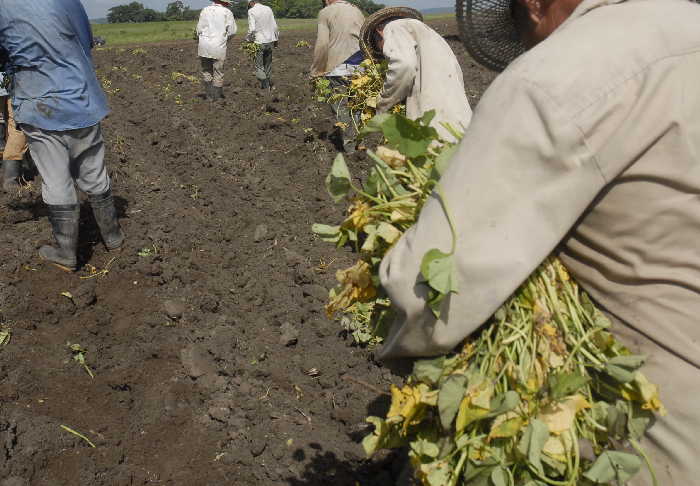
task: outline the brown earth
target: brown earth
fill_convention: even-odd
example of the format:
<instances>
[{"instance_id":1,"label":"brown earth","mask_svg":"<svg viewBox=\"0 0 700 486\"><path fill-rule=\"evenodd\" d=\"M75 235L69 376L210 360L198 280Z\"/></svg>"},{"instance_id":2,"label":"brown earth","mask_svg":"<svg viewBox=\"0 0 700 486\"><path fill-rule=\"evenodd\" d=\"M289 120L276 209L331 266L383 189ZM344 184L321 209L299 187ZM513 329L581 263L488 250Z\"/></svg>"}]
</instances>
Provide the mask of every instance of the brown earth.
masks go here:
<instances>
[{"instance_id":1,"label":"brown earth","mask_svg":"<svg viewBox=\"0 0 700 486\"><path fill-rule=\"evenodd\" d=\"M234 41L226 68L226 103L213 105L201 99L195 46L191 41L175 45L103 49L95 54L98 73L107 83L113 112L103 124L115 194L128 243L117 259L104 251L87 205L83 206L79 272L71 275L38 260L36 248L51 235L40 198L38 179L19 197L3 197L0 215L0 323L13 331L10 343L0 350L0 486L253 485L388 485L394 483L400 464L391 453L366 461L359 442L368 430L364 417L385 412L386 398L373 390L402 380L374 362L371 350L354 347L337 322L327 320L322 309L335 272L353 261L353 255L318 241L310 232L311 223L339 221L342 208L332 204L322 185L335 152L327 136L332 124L327 107L315 103L304 77L312 51L294 46L301 39L313 42L313 33L285 33L274 60L276 91L269 97L258 91L251 64ZM446 36L463 64L468 94L474 103L493 77L472 63L457 40L454 21L435 22L435 27ZM66 343L82 344L94 379L72 358ZM360 155L349 162L358 174L367 163ZM61 424L87 436L96 448L61 428Z\"/></svg>"}]
</instances>

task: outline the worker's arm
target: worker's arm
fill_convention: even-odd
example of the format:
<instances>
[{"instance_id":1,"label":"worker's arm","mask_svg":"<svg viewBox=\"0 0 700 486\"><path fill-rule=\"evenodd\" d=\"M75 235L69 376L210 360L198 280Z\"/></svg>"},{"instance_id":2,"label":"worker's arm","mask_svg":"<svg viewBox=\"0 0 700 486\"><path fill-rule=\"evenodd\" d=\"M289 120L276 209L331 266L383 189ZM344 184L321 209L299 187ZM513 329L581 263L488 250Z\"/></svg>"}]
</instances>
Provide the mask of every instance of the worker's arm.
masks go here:
<instances>
[{"instance_id":1,"label":"worker's arm","mask_svg":"<svg viewBox=\"0 0 700 486\"><path fill-rule=\"evenodd\" d=\"M382 113L387 111L407 98L413 88L418 67L418 62L415 39L405 27L396 23L388 23L384 30L384 43L383 52L388 61L388 69L383 89L377 103L377 112Z\"/></svg>"},{"instance_id":2,"label":"worker's arm","mask_svg":"<svg viewBox=\"0 0 700 486\"><path fill-rule=\"evenodd\" d=\"M197 26L196 28L196 32L198 37L201 36L208 23L207 21L206 14L204 10L203 9L200 13Z\"/></svg>"},{"instance_id":3,"label":"worker's arm","mask_svg":"<svg viewBox=\"0 0 700 486\"><path fill-rule=\"evenodd\" d=\"M319 15L318 21L317 36L314 51L313 61L310 70L311 76L321 76L327 72L326 66L328 58L328 53L330 37L330 31L326 14L322 11Z\"/></svg>"},{"instance_id":4,"label":"worker's arm","mask_svg":"<svg viewBox=\"0 0 700 486\"><path fill-rule=\"evenodd\" d=\"M456 230L456 249L454 257L458 291L443 301L440 320L436 319L426 305L427 287L421 282L420 267L424 254L434 248L450 253L452 240L449 224L439 200L434 194L426 203L417 222L384 258L380 270L381 281L397 311L398 317L379 355L381 359L400 357L440 355L451 350L486 321L551 252L581 216L606 183L578 128L542 90L505 73L495 80L480 102L478 110L446 172L439 183Z\"/></svg>"},{"instance_id":5,"label":"worker's arm","mask_svg":"<svg viewBox=\"0 0 700 486\"><path fill-rule=\"evenodd\" d=\"M232 13L229 12L227 24L226 28L227 34L228 39L237 33L237 24L234 17Z\"/></svg>"},{"instance_id":6,"label":"worker's arm","mask_svg":"<svg viewBox=\"0 0 700 486\"><path fill-rule=\"evenodd\" d=\"M249 42L253 42L255 37L254 38L255 34L256 27L255 18L253 14L252 9L248 9L248 31L245 39Z\"/></svg>"}]
</instances>

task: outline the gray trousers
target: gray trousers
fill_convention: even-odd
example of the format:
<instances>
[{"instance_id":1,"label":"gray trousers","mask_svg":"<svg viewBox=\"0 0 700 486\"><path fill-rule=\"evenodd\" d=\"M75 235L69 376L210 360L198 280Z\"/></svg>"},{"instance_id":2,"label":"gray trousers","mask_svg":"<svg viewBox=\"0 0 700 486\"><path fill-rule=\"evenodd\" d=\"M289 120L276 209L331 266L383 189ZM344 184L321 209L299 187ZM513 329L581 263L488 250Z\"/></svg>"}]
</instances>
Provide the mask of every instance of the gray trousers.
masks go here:
<instances>
[{"instance_id":1,"label":"gray trousers","mask_svg":"<svg viewBox=\"0 0 700 486\"><path fill-rule=\"evenodd\" d=\"M274 43L264 43L260 44L260 48L256 54L255 58L256 78L261 81L271 78L272 65L273 49Z\"/></svg>"},{"instance_id":2,"label":"gray trousers","mask_svg":"<svg viewBox=\"0 0 700 486\"><path fill-rule=\"evenodd\" d=\"M51 205L78 204L76 186L89 195L101 195L110 188L110 179L104 163L104 142L101 132L100 123L91 127L65 131L50 131L24 124L21 127L27 137L31 153L42 179L42 197L45 203Z\"/></svg>"}]
</instances>

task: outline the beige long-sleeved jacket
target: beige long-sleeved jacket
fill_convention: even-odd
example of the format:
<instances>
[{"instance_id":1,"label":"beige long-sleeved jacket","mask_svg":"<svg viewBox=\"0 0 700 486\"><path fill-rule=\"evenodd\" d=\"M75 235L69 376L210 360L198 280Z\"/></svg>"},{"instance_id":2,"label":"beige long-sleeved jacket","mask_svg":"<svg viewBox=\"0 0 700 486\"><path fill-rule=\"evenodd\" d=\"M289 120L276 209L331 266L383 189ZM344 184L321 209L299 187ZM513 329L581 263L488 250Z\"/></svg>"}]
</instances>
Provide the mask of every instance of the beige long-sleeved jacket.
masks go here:
<instances>
[{"instance_id":1,"label":"beige long-sleeved jacket","mask_svg":"<svg viewBox=\"0 0 700 486\"><path fill-rule=\"evenodd\" d=\"M348 59L359 50L359 33L364 21L364 16L359 8L343 0L339 0L319 11L317 36L313 60L310 71L312 76L320 76L325 74Z\"/></svg>"},{"instance_id":2,"label":"beige long-sleeved jacket","mask_svg":"<svg viewBox=\"0 0 700 486\"><path fill-rule=\"evenodd\" d=\"M389 22L383 30L384 40L383 53L388 60L389 66L383 91L377 103L378 112L385 112L405 99L407 116L413 119L420 118L426 111L435 110L436 114L431 125L437 129L441 137L450 141L455 141L443 124L447 122L462 133L468 126L472 116L472 111L465 93L462 70L453 52L443 37L421 21L410 19L402 19Z\"/></svg>"},{"instance_id":3,"label":"beige long-sleeved jacket","mask_svg":"<svg viewBox=\"0 0 700 486\"><path fill-rule=\"evenodd\" d=\"M456 155L441 183L458 230L457 266L459 293L446 299L442 320L436 321L426 307L424 287L416 284L422 257L431 247L449 251L452 236L438 200L428 200L418 221L383 260L380 279L403 317L390 332L380 358L435 355L448 351L483 323L552 250L559 247L561 258L581 284L617 321L616 332L635 351L650 355L644 372L661 387L661 397L670 413L650 430L645 445L651 454L661 486L684 486L700 482L700 463L696 459L696 443L700 431L700 119L700 5L682 0L584 0L570 18L543 43L519 58L495 80L482 99ZM652 484L645 471L630 483L636 486Z\"/></svg>"}]
</instances>

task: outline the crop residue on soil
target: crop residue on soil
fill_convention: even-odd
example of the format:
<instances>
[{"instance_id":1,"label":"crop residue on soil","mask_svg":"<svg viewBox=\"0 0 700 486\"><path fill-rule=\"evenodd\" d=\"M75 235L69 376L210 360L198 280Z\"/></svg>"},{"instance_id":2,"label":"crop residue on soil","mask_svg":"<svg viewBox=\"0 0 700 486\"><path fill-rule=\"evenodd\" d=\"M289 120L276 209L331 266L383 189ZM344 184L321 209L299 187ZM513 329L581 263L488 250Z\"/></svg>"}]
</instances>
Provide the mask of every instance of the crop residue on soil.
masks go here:
<instances>
[{"instance_id":1,"label":"crop residue on soil","mask_svg":"<svg viewBox=\"0 0 700 486\"><path fill-rule=\"evenodd\" d=\"M311 235L312 223L341 219L322 184L333 158L330 111L315 103L304 76L312 54L308 47L294 47L299 40L313 42L312 33L285 33L273 64L276 91L267 97L258 90L252 67L234 42L226 69L225 104L212 105L199 97L196 49L192 42L99 50L95 55L98 73L109 95L112 113L103 124L119 213L129 241L120 255L107 254L101 245L88 206L84 204L79 255L83 267L75 276L39 262L35 248L51 235L37 188L17 198L3 197L0 215L0 323L12 332L10 341L0 351L0 485L72 486L268 484L362 486L393 484L400 468L389 455L366 461L358 442L368 430L363 417L381 413L387 402L370 387L385 388L401 379L373 362L371 351L351 346L338 324L327 320L322 309L336 271L354 260L348 252L334 250ZM434 24L446 36L463 64L468 95L475 102L491 78L470 60L457 40L454 20ZM94 379L75 361L67 343L81 345ZM367 163L358 155L349 160L358 173ZM96 447L66 430L62 425L87 437Z\"/></svg>"}]
</instances>

